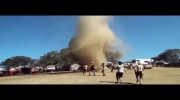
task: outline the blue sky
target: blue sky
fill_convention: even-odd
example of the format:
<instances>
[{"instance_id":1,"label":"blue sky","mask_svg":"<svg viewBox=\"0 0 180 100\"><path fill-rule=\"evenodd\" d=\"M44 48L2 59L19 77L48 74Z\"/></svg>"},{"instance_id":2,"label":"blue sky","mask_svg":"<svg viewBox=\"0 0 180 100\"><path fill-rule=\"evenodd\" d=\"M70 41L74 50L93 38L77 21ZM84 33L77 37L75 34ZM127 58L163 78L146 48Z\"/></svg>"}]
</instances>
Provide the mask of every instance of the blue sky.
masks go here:
<instances>
[{"instance_id":1,"label":"blue sky","mask_svg":"<svg viewBox=\"0 0 180 100\"><path fill-rule=\"evenodd\" d=\"M50 51L59 50L67 46L69 41L73 36L76 32L77 20L77 16L0 16L0 62L10 57L19 55L23 55L31 57L36 59ZM113 30L117 37L121 38L130 48L128 55L124 56L122 61L130 60L136 58L149 58L157 55L167 49L179 48L180 40L180 16L115 16L113 20L110 25L111 29Z\"/></svg>"}]
</instances>

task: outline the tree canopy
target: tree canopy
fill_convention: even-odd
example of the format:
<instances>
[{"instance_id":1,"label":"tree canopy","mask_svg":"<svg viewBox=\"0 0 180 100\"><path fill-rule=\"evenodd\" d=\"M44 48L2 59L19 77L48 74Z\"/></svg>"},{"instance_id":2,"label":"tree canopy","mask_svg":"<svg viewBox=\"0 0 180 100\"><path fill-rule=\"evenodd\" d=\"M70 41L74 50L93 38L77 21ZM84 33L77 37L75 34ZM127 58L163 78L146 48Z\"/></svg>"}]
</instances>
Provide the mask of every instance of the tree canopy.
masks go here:
<instances>
[{"instance_id":1,"label":"tree canopy","mask_svg":"<svg viewBox=\"0 0 180 100\"><path fill-rule=\"evenodd\" d=\"M3 62L1 64L8 66L15 66L13 67L17 66L21 66L26 65L34 63L33 62L32 58L24 56L14 56L16 57L12 57L7 59Z\"/></svg>"},{"instance_id":2,"label":"tree canopy","mask_svg":"<svg viewBox=\"0 0 180 100\"><path fill-rule=\"evenodd\" d=\"M29 57L23 56L16 56L9 58L8 58L4 61L0 63L1 65L12 66L12 67L19 66L30 65L39 66L56 65L62 65L66 66L76 62L81 62L73 53L71 49L73 45L72 44L74 40L75 39L71 39L71 42L70 40L68 48L63 48L62 50L58 51L51 51L45 54L38 59L33 59ZM170 49L166 50L155 57L153 57L151 58L155 61L164 61L170 63L180 63L180 49ZM110 51L107 51L106 53L106 57L108 61L112 62L116 62L120 59L121 55L122 54Z\"/></svg>"},{"instance_id":3,"label":"tree canopy","mask_svg":"<svg viewBox=\"0 0 180 100\"><path fill-rule=\"evenodd\" d=\"M13 66L18 66L22 65L20 66L28 65L41 66L54 65L58 64L66 66L76 62L81 63L81 60L75 55L73 53L72 49L71 49L73 45L75 39L73 39L75 38L71 39L69 43L68 48L63 48L62 50L58 51L51 51L43 55L38 59L33 59L29 57L23 56L17 56L9 58L8 58L4 61L2 63L3 65L10 66L15 67ZM107 52L106 53L106 57L108 61L116 62L120 59L121 55L121 54L118 53L118 54L115 52L109 51Z\"/></svg>"},{"instance_id":4,"label":"tree canopy","mask_svg":"<svg viewBox=\"0 0 180 100\"><path fill-rule=\"evenodd\" d=\"M170 63L180 63L180 49L170 49L166 50L158 55L157 57L152 57L152 59L154 59L156 61L164 61Z\"/></svg>"}]
</instances>

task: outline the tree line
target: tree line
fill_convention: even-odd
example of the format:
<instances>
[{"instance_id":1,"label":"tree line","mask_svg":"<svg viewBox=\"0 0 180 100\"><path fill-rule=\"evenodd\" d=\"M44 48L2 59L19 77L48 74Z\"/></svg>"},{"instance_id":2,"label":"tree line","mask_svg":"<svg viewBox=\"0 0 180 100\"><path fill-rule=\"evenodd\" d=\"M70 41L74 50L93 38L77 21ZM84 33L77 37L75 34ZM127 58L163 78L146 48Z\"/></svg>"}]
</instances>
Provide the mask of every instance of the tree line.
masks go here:
<instances>
[{"instance_id":1,"label":"tree line","mask_svg":"<svg viewBox=\"0 0 180 100\"><path fill-rule=\"evenodd\" d=\"M167 67L168 65L168 67L172 66L176 67L174 66L180 67L180 49L168 49L166 50L155 57L153 57L151 58L155 61L163 61L168 63Z\"/></svg>"},{"instance_id":2,"label":"tree line","mask_svg":"<svg viewBox=\"0 0 180 100\"><path fill-rule=\"evenodd\" d=\"M67 48L63 48L62 50L58 51L51 51L45 54L38 59L34 59L30 57L22 56L17 56L9 58L8 57L5 61L1 62L1 65L10 66L14 67L17 66L22 66L26 65L39 66L56 65L68 66L72 64L77 62L81 62L81 58L80 60L76 55L74 55L71 48L75 45L73 45L75 38L71 39ZM155 61L164 61L168 63L173 64L176 66L180 66L180 49L170 49L166 50L155 57L150 58L153 59ZM109 51L105 53L106 55L107 60L111 62L115 62L119 61L119 60L122 56L121 54L117 54L116 52Z\"/></svg>"},{"instance_id":3,"label":"tree line","mask_svg":"<svg viewBox=\"0 0 180 100\"><path fill-rule=\"evenodd\" d=\"M17 56L9 58L8 57L5 61L1 62L1 65L4 65L8 67L23 66L27 65L38 66L56 65L68 66L72 64L77 62L80 63L81 63L81 59L79 59L74 53L73 55L72 47L74 46L73 44L75 39L73 39L75 38L71 39L67 48L64 48L59 51L51 51L43 55L38 59L34 59L30 57L22 56ZM107 60L112 62L116 62L120 59L122 55L112 51L108 51L105 53L106 55Z\"/></svg>"}]
</instances>

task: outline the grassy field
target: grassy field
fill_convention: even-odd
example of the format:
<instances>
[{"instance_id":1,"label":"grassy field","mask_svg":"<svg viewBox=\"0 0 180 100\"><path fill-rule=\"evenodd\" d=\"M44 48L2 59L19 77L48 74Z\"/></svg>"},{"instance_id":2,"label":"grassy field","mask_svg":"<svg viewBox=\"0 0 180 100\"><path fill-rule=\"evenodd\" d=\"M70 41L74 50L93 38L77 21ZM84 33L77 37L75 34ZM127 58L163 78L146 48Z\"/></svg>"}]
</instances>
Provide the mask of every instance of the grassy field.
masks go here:
<instances>
[{"instance_id":1,"label":"grassy field","mask_svg":"<svg viewBox=\"0 0 180 100\"><path fill-rule=\"evenodd\" d=\"M82 75L82 73L76 73L58 74L52 74L36 75L32 75L14 76L4 77L0 77L0 84L115 84L116 79L115 77L116 69L115 71L111 73L110 70L106 70L106 72L107 76L102 76L102 73L98 72L97 75L98 76L94 76ZM180 84L180 68L152 68L154 69L149 69L145 70L143 84ZM133 70L128 70L124 75L123 80L124 84L136 84L135 76Z\"/></svg>"}]
</instances>

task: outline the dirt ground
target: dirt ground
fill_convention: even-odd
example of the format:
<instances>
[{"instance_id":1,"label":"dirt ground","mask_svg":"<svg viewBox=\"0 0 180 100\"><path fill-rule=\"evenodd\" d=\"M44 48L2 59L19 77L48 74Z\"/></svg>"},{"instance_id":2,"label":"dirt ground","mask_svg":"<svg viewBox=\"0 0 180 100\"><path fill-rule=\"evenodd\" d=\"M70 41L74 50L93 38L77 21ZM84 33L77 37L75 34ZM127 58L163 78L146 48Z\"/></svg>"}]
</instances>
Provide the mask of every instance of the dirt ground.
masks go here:
<instances>
[{"instance_id":1,"label":"dirt ground","mask_svg":"<svg viewBox=\"0 0 180 100\"><path fill-rule=\"evenodd\" d=\"M110 70L106 70L106 72L107 76L102 76L102 74L101 72L97 72L97 76L88 76L88 72L87 75L82 75L82 73L76 73L58 74L54 74L36 75L32 75L14 76L4 77L0 77L0 84L115 84L116 78L115 79L116 69L114 72L110 72ZM146 69L144 73L144 77L143 84L180 84L180 68L154 68L152 69ZM124 75L122 80L124 83L125 84L136 84L135 76L133 70L127 70L127 71Z\"/></svg>"}]
</instances>

